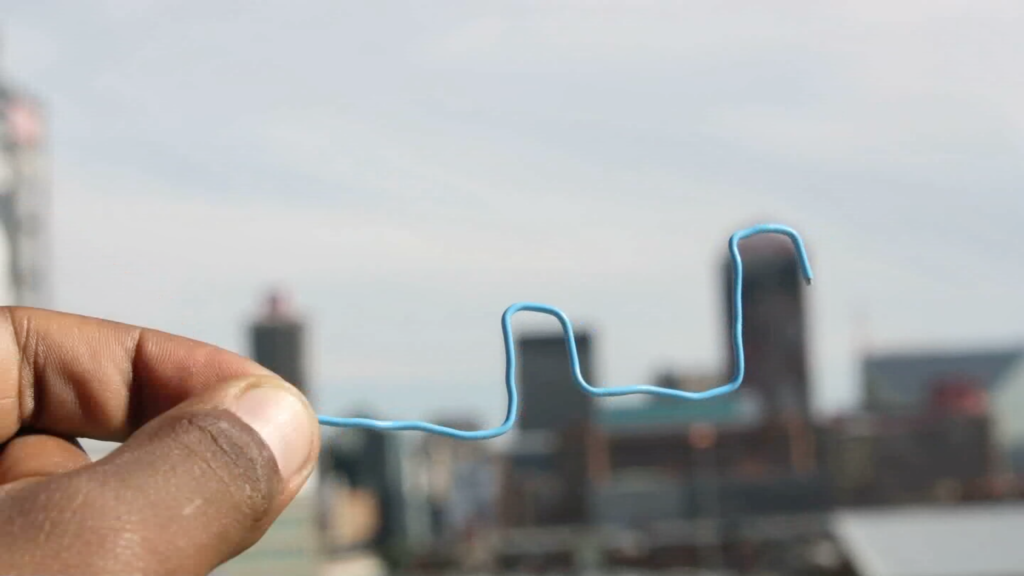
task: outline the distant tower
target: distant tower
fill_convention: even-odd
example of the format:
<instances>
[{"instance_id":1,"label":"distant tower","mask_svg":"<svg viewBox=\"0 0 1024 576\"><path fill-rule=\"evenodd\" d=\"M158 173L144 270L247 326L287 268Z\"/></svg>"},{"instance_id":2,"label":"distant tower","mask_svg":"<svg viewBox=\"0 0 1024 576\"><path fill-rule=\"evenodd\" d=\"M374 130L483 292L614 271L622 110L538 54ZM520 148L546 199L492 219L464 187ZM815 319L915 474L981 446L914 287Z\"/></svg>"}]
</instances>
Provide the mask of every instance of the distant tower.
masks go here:
<instances>
[{"instance_id":1,"label":"distant tower","mask_svg":"<svg viewBox=\"0 0 1024 576\"><path fill-rule=\"evenodd\" d=\"M278 291L272 291L267 298L261 314L250 327L250 345L252 358L301 390L308 397L310 392L306 371L305 341L305 325L290 308L282 293Z\"/></svg>"},{"instance_id":2,"label":"distant tower","mask_svg":"<svg viewBox=\"0 0 1024 576\"><path fill-rule=\"evenodd\" d=\"M768 417L796 416L808 419L811 405L805 326L804 287L794 249L790 240L779 235L759 235L741 241L739 245L743 266L742 306L744 327L745 376L741 389L742 393L754 396ZM730 378L735 369L732 353L733 284L734 280L731 258L726 257L723 271L725 300L728 371Z\"/></svg>"},{"instance_id":3,"label":"distant tower","mask_svg":"<svg viewBox=\"0 0 1024 576\"><path fill-rule=\"evenodd\" d=\"M0 305L50 306L50 249L49 218L50 212L42 106L37 99L15 87L0 74Z\"/></svg>"},{"instance_id":4,"label":"distant tower","mask_svg":"<svg viewBox=\"0 0 1024 576\"><path fill-rule=\"evenodd\" d=\"M558 334L526 336L517 341L518 384L522 400L518 426L522 431L539 430L562 430L589 424L592 411L592 398L581 391L572 376L565 338L560 331ZM577 351L582 375L587 382L593 385L592 346L590 333L579 331L575 335Z\"/></svg>"},{"instance_id":5,"label":"distant tower","mask_svg":"<svg viewBox=\"0 0 1024 576\"><path fill-rule=\"evenodd\" d=\"M518 449L536 442L547 445L539 459L526 457L527 462L513 461L510 469L524 489L518 506L529 510L527 523L535 525L585 524L589 519L590 480L588 476L590 466L588 444L592 435L593 398L581 391L573 378L564 336L560 332L548 335L524 336L517 341L518 385L522 398L519 425L521 431ZM576 332L575 341L582 375L589 384L595 385L591 334L581 330Z\"/></svg>"}]
</instances>

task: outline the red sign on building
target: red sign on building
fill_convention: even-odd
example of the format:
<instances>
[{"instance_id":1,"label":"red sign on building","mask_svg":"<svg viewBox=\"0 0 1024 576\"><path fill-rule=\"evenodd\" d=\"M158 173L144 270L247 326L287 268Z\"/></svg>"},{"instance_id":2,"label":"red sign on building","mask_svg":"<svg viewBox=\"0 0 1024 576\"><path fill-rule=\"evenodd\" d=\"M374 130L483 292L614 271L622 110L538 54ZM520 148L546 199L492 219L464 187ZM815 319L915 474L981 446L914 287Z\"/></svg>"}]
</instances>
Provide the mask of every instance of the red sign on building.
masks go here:
<instances>
[{"instance_id":1,"label":"red sign on building","mask_svg":"<svg viewBox=\"0 0 1024 576\"><path fill-rule=\"evenodd\" d=\"M988 405L987 393L974 379L967 377L953 376L937 380L931 385L929 403L932 411L958 415L983 415L987 413Z\"/></svg>"},{"instance_id":2,"label":"red sign on building","mask_svg":"<svg viewBox=\"0 0 1024 576\"><path fill-rule=\"evenodd\" d=\"M21 99L14 99L9 102L5 111L6 121L15 144L20 147L31 147L37 145L42 135L41 119L34 105Z\"/></svg>"}]
</instances>

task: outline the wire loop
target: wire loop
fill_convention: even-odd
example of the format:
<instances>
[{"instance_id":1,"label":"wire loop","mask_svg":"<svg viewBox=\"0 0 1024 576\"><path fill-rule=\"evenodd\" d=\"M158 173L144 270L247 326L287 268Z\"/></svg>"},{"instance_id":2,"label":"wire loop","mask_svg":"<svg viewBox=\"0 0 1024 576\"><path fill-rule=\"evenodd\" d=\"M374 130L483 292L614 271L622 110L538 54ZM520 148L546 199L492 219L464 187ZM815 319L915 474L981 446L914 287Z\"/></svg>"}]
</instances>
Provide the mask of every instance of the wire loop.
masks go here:
<instances>
[{"instance_id":1,"label":"wire loop","mask_svg":"<svg viewBox=\"0 0 1024 576\"><path fill-rule=\"evenodd\" d=\"M786 226L777 224L761 224L734 233L729 240L729 250L734 270L732 298L733 302L732 343L735 371L731 382L703 391L697 392L670 389L649 385L597 388L587 383L582 376L571 322L565 314L555 307L544 304L523 302L510 305L501 316L501 323L506 359L506 371L507 409L504 421L497 427L476 431L465 431L421 421L388 421L360 418L341 418L322 415L318 417L320 424L333 427L364 428L382 431L418 431L465 440L484 440L500 436L511 430L517 417L519 400L515 382L516 357L511 324L511 317L520 312L532 312L554 316L562 327L573 377L578 387L585 393L595 397L614 397L639 394L693 400L700 400L727 394L739 388L744 377L745 367L743 344L742 288L743 268L738 246L739 241L754 235L772 233L788 237L793 243L802 274L807 284L811 283L813 276L803 241L796 231Z\"/></svg>"}]
</instances>

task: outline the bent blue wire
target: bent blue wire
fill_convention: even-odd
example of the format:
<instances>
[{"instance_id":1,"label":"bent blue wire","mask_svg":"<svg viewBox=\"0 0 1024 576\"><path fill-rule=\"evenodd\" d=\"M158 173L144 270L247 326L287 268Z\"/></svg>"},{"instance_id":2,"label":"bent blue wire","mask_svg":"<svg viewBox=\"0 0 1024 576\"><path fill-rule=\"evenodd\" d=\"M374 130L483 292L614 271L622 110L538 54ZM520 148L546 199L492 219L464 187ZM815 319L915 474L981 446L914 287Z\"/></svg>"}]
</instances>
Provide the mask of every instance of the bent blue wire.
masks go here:
<instances>
[{"instance_id":1,"label":"bent blue wire","mask_svg":"<svg viewBox=\"0 0 1024 576\"><path fill-rule=\"evenodd\" d=\"M584 393L597 397L613 397L640 394L695 400L707 399L733 392L741 385L745 371L743 343L742 289L743 271L738 245L739 241L751 236L768 233L784 235L792 241L805 281L810 285L813 275L803 242L797 231L783 225L763 224L735 232L729 239L729 250L734 270L732 297L733 304L732 345L735 369L734 377L730 382L708 390L697 392L671 389L648 385L642 385L607 388L596 388L587 383L582 375L571 322L563 312L549 305L525 302L513 304L506 309L501 318L506 360L505 380L508 399L506 416L502 424L494 428L477 431L464 431L420 421L385 421L362 418L341 418L322 415L318 417L320 424L333 427L365 428L382 431L418 431L467 440L479 440L490 439L504 434L512 428L518 413L518 395L515 383L515 370L516 362L511 323L512 316L521 311L534 312L554 316L562 326L574 381Z\"/></svg>"}]
</instances>

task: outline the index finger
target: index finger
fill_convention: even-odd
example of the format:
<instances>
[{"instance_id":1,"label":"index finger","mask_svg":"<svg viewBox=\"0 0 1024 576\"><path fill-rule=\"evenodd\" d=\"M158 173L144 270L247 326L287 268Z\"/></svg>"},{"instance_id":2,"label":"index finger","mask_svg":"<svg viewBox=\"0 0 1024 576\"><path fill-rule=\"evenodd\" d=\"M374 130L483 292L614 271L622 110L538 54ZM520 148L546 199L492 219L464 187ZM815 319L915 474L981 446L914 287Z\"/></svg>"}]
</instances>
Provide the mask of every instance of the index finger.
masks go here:
<instances>
[{"instance_id":1,"label":"index finger","mask_svg":"<svg viewBox=\"0 0 1024 576\"><path fill-rule=\"evenodd\" d=\"M23 427L58 435L122 442L135 430L158 415L222 382L239 377L271 374L268 370L247 358L220 348L183 337L115 322L33 308L4 307L0 311L0 442L5 442Z\"/></svg>"}]
</instances>

